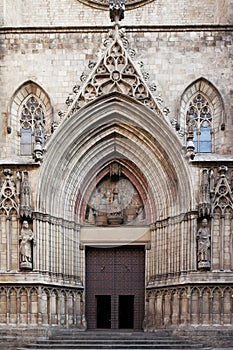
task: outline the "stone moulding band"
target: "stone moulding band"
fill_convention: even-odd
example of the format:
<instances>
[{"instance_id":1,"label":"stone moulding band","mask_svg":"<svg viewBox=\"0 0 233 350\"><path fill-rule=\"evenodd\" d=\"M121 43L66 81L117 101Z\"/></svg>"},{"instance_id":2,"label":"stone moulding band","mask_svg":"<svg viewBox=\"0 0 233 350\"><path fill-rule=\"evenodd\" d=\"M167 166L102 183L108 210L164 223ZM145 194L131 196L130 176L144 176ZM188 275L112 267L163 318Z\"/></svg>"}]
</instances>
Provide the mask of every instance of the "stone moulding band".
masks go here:
<instances>
[{"instance_id":1,"label":"stone moulding band","mask_svg":"<svg viewBox=\"0 0 233 350\"><path fill-rule=\"evenodd\" d=\"M77 33L106 33L113 28L111 25L106 26L101 26L45 26L47 27L42 26L33 28L34 27L19 27L15 28L9 27L0 27L0 34L4 34L37 33L70 33L68 34ZM221 31L233 31L233 25L229 24L230 25L211 25L205 24L207 25L149 25L145 26L139 25L125 25L123 26L128 33L133 32L144 32L142 31L151 32L182 32L187 31L191 32L196 31L208 32Z\"/></svg>"}]
</instances>

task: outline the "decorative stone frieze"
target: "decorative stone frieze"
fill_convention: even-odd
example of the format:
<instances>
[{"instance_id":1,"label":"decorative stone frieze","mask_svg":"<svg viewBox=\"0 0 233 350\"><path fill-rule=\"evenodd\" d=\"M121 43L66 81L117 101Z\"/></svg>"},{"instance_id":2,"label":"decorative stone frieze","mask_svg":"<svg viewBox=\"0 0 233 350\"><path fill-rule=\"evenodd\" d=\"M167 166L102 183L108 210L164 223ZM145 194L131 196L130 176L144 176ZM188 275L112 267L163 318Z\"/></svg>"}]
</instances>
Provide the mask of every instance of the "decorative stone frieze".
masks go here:
<instances>
[{"instance_id":1,"label":"decorative stone frieze","mask_svg":"<svg viewBox=\"0 0 233 350\"><path fill-rule=\"evenodd\" d=\"M5 284L2 287L0 284L0 326L16 326L20 327L25 326L35 327L42 326L40 327L46 326L75 327L83 330L85 326L85 320L83 300L83 290L81 289L64 288L57 286L38 286L36 283L32 285L18 285L13 286ZM70 313L66 313L68 309Z\"/></svg>"},{"instance_id":2,"label":"decorative stone frieze","mask_svg":"<svg viewBox=\"0 0 233 350\"><path fill-rule=\"evenodd\" d=\"M159 328L187 327L190 326L199 327L203 329L203 326L210 326L220 327L232 325L233 320L232 315L233 300L232 297L233 289L229 286L215 284L209 285L202 285L178 286L156 289L152 289L148 288L146 292L147 317L144 321L146 331L154 331Z\"/></svg>"}]
</instances>

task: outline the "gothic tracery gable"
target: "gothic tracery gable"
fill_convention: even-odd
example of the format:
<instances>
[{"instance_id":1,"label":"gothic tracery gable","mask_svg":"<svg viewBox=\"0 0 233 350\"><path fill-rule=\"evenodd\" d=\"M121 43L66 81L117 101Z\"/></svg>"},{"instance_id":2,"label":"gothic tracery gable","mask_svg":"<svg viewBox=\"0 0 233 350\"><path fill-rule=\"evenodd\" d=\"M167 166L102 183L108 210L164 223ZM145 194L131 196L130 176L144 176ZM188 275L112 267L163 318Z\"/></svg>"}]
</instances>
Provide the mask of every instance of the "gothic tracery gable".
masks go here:
<instances>
[{"instance_id":1,"label":"gothic tracery gable","mask_svg":"<svg viewBox=\"0 0 233 350\"><path fill-rule=\"evenodd\" d=\"M110 32L109 37L104 44L108 46L102 56L97 63L93 62L89 63L89 68L94 68L88 78L84 72L79 79L84 83L82 87L76 85L73 89L73 95L68 97L66 101L68 108L66 112L58 112L62 120L68 118L88 103L99 97L115 92L132 98L143 105L154 111L156 115L165 118L169 112L168 108L163 106L163 101L160 95L158 96L153 96L152 92L156 92L156 86L153 82L149 87L146 82L149 78L149 74L146 72L141 72L139 66L144 64L141 61L138 66L132 59L135 55L135 51L133 49L129 49L128 41L125 35L124 29L116 29Z\"/></svg>"}]
</instances>

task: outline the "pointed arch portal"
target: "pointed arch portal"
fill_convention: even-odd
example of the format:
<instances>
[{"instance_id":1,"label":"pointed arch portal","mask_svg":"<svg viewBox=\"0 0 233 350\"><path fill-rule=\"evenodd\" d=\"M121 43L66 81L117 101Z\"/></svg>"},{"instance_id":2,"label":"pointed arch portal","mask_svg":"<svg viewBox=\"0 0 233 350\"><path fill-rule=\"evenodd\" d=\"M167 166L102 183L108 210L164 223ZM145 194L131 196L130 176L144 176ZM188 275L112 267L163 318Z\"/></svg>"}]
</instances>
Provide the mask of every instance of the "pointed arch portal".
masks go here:
<instances>
[{"instance_id":1,"label":"pointed arch portal","mask_svg":"<svg viewBox=\"0 0 233 350\"><path fill-rule=\"evenodd\" d=\"M145 248L150 246L151 238L150 226L159 220L185 213L192 206L190 176L186 162L181 155L181 146L173 130L166 120L138 102L119 93L115 92L95 100L63 122L47 143L46 157L41 167L40 181L38 185L38 212L43 212L52 217L57 217L79 226L78 244L80 249L78 261L82 261L78 269L85 288L87 326L93 328L142 328L145 297L145 278L148 268L148 260ZM125 305L131 305L128 322L124 324L120 314ZM104 305L103 311L107 319L100 319L99 314ZM124 271L119 270L116 278L116 269L117 265L124 266ZM63 244L72 246L67 236ZM116 263L119 255L124 264ZM111 288L114 283L118 280L118 287ZM135 283L141 285L135 288Z\"/></svg>"}]
</instances>

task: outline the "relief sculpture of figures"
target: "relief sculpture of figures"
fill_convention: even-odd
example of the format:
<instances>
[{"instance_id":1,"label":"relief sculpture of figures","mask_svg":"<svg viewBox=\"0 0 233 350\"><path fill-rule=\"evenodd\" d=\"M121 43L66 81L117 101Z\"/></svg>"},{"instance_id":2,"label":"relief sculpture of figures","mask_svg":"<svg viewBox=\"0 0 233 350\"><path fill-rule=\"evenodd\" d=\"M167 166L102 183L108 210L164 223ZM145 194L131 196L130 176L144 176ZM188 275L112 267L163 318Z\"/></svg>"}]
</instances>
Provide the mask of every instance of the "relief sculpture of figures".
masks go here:
<instances>
[{"instance_id":1,"label":"relief sculpture of figures","mask_svg":"<svg viewBox=\"0 0 233 350\"><path fill-rule=\"evenodd\" d=\"M19 248L20 260L20 268L25 269L32 269L32 243L36 244L35 243L33 233L29 226L28 221L24 220L26 221L23 221L21 232L19 238L20 244Z\"/></svg>"},{"instance_id":2,"label":"relief sculpture of figures","mask_svg":"<svg viewBox=\"0 0 233 350\"><path fill-rule=\"evenodd\" d=\"M198 252L198 269L203 270L209 269L210 267L210 230L208 226L208 222L207 219L202 219L202 224L197 234Z\"/></svg>"}]
</instances>

